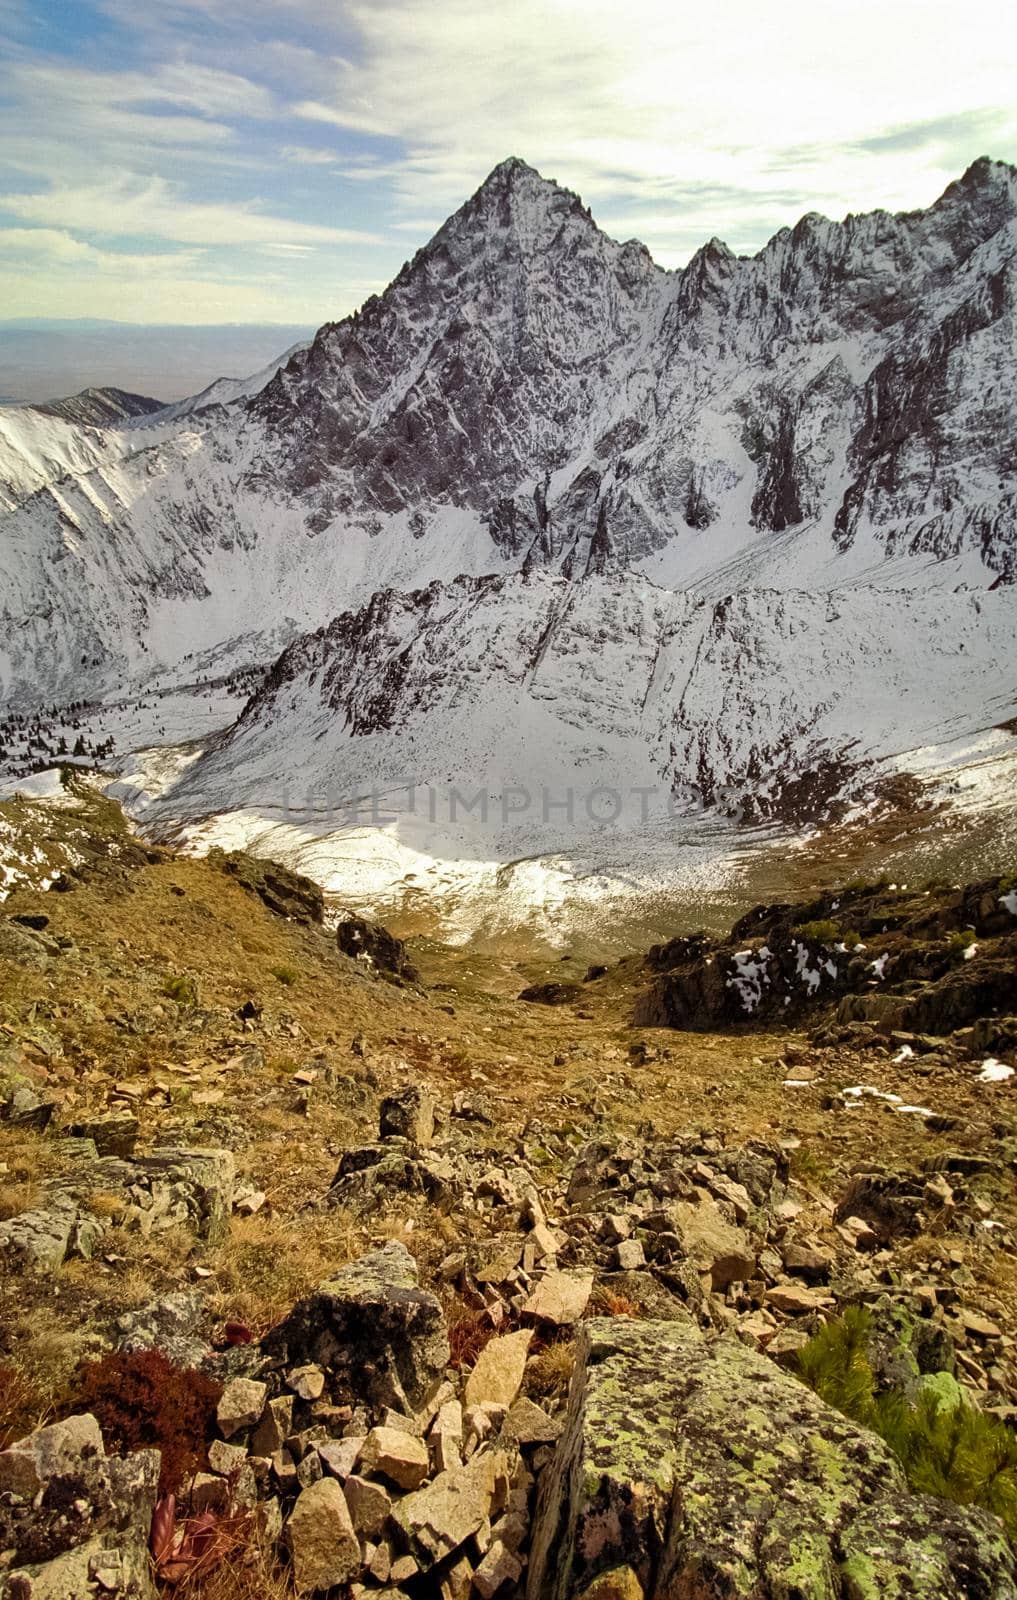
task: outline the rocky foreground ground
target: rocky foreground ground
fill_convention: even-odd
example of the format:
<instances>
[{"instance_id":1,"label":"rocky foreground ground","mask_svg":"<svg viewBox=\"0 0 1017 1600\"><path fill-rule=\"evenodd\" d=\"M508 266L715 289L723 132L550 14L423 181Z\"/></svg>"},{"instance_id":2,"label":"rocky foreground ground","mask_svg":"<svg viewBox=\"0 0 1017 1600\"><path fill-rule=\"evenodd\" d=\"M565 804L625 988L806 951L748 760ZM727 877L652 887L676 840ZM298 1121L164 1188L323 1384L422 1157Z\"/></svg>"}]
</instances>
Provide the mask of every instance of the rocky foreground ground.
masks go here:
<instances>
[{"instance_id":1,"label":"rocky foreground ground","mask_svg":"<svg viewBox=\"0 0 1017 1600\"><path fill-rule=\"evenodd\" d=\"M6 889L0 927L0 1593L15 1600L189 1593L225 1600L291 1594L642 1600L1016 1596L1017 1461L1009 1429L1017 1413L1017 1120L1010 1105L1017 1062L1017 883L850 886L805 905L756 908L724 940L688 935L610 966L514 964L398 939L355 918L330 919L313 884L244 857L189 860L133 839L115 808L79 779L58 802L0 805ZM835 1328L861 1316L863 1371L886 1415L956 1418L954 1451L999 1452L993 1468L928 1483L895 1441L803 1382L817 1330Z\"/></svg>"}]
</instances>

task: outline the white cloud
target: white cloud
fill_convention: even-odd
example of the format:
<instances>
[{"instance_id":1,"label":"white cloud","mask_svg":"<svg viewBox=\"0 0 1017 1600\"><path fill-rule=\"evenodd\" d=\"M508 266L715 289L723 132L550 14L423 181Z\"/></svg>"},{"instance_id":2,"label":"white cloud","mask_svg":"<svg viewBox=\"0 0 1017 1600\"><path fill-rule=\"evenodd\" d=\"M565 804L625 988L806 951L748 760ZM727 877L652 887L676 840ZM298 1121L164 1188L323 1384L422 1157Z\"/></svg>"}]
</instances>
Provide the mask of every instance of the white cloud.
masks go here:
<instances>
[{"instance_id":1,"label":"white cloud","mask_svg":"<svg viewBox=\"0 0 1017 1600\"><path fill-rule=\"evenodd\" d=\"M115 174L91 185L64 186L56 185L41 193L0 195L0 207L22 219L102 236L159 238L200 245L283 244L366 244L379 242L378 236L358 230L290 220L258 210L256 201L233 204L192 201L162 177L141 180L129 174Z\"/></svg>"},{"instance_id":2,"label":"white cloud","mask_svg":"<svg viewBox=\"0 0 1017 1600\"><path fill-rule=\"evenodd\" d=\"M663 255L688 249L713 232L740 235L795 220L804 210L844 211L926 203L977 153L971 138L995 133L998 155L1017 154L1017 121L1012 114L1016 35L1009 0L970 0L960 13L952 0L785 0L762 7L757 0L714 0L709 8L678 0L525 0L493 8L463 0L352 0L347 9L362 40L362 60L337 64L333 93L296 103L302 118L401 139L407 151L395 180L403 206L446 212L507 154L520 155L593 201L659 218L646 240ZM913 142L893 141L894 130L916 130ZM672 223L665 210L680 206L683 220Z\"/></svg>"},{"instance_id":3,"label":"white cloud","mask_svg":"<svg viewBox=\"0 0 1017 1600\"><path fill-rule=\"evenodd\" d=\"M293 256L262 262L260 250L247 260L242 271L203 261L189 252L146 256L93 251L55 230L10 230L0 235L0 300L6 317L47 317L56 315L105 318L123 322L204 324L281 322L318 325L325 305L336 318L344 316L385 285L380 281L344 275L341 262L301 263L298 272ZM35 236L12 239L12 234Z\"/></svg>"},{"instance_id":4,"label":"white cloud","mask_svg":"<svg viewBox=\"0 0 1017 1600\"><path fill-rule=\"evenodd\" d=\"M711 234L747 251L804 213L925 205L978 153L1017 159L1017 40L1008 0L885 0L714 0L709 8L681 0L504 0L204 0L93 0L109 27L107 63L98 68L86 38L77 57L43 54L47 0L0 0L8 47L0 121L6 213L15 223L0 246L6 304L25 314L123 315L116 294L162 318L306 320L340 315L394 272L408 243L422 242L501 159L515 153L582 195L608 232L643 239L663 265L678 265Z\"/></svg>"},{"instance_id":5,"label":"white cloud","mask_svg":"<svg viewBox=\"0 0 1017 1600\"><path fill-rule=\"evenodd\" d=\"M335 166L339 158L337 151L299 145L284 145L279 153L282 161L299 165L318 166Z\"/></svg>"},{"instance_id":6,"label":"white cloud","mask_svg":"<svg viewBox=\"0 0 1017 1600\"><path fill-rule=\"evenodd\" d=\"M41 262L54 266L82 266L122 275L129 272L157 272L170 268L176 272L189 269L197 258L196 252L175 252L171 254L127 253L103 250L60 229L0 227L0 257L36 266Z\"/></svg>"}]
</instances>

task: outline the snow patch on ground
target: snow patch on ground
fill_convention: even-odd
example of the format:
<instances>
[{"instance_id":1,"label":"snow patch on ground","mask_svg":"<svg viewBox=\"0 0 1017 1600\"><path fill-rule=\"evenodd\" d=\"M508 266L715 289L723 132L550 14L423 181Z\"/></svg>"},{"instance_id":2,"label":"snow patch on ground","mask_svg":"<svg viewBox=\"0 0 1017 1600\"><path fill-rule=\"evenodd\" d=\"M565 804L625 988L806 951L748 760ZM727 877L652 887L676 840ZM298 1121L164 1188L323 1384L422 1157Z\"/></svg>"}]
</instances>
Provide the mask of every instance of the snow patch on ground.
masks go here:
<instances>
[{"instance_id":1,"label":"snow patch on ground","mask_svg":"<svg viewBox=\"0 0 1017 1600\"><path fill-rule=\"evenodd\" d=\"M27 800L44 801L62 808L73 809L79 807L81 802L64 788L61 770L56 767L15 779L0 783L0 801L19 797Z\"/></svg>"},{"instance_id":2,"label":"snow patch on ground","mask_svg":"<svg viewBox=\"0 0 1017 1600\"><path fill-rule=\"evenodd\" d=\"M1014 1075L1015 1069L993 1058L988 1058L983 1062L977 1078L980 1082L997 1083L1006 1081Z\"/></svg>"}]
</instances>

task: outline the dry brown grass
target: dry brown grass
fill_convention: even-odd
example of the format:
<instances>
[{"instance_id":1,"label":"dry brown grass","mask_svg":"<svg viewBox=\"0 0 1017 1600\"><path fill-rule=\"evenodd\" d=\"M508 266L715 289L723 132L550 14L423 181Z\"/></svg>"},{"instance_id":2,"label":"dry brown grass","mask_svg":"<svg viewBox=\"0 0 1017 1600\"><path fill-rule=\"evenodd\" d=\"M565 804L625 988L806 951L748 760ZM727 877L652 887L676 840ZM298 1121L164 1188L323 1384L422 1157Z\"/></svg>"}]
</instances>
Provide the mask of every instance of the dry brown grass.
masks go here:
<instances>
[{"instance_id":1,"label":"dry brown grass","mask_svg":"<svg viewBox=\"0 0 1017 1600\"><path fill-rule=\"evenodd\" d=\"M528 1361L525 1372L524 1387L525 1393L534 1400L543 1400L562 1397L567 1393L575 1364L576 1355L575 1344L573 1340L561 1340L548 1345Z\"/></svg>"},{"instance_id":2,"label":"dry brown grass","mask_svg":"<svg viewBox=\"0 0 1017 1600\"><path fill-rule=\"evenodd\" d=\"M491 1321L483 1312L472 1309L457 1294L449 1293L443 1297L443 1306L448 1327L451 1354L449 1363L459 1372L467 1372L474 1366L481 1352L497 1332Z\"/></svg>"},{"instance_id":3,"label":"dry brown grass","mask_svg":"<svg viewBox=\"0 0 1017 1600\"><path fill-rule=\"evenodd\" d=\"M630 1297L615 1293L603 1283L595 1285L589 1304L590 1315L620 1317L638 1317L642 1314L640 1305Z\"/></svg>"},{"instance_id":4,"label":"dry brown grass","mask_svg":"<svg viewBox=\"0 0 1017 1600\"><path fill-rule=\"evenodd\" d=\"M265 1540L255 1533L243 1547L231 1553L230 1558L209 1570L177 1585L159 1584L160 1593L178 1600L293 1600L295 1592L290 1569L282 1566Z\"/></svg>"},{"instance_id":5,"label":"dry brown grass","mask_svg":"<svg viewBox=\"0 0 1017 1600\"><path fill-rule=\"evenodd\" d=\"M0 1317L5 1342L12 1353L0 1360L0 1448L20 1437L59 1414L64 1414L75 1371L88 1345L81 1329L67 1327L61 1307L44 1306L22 1306L12 1314Z\"/></svg>"},{"instance_id":6,"label":"dry brown grass","mask_svg":"<svg viewBox=\"0 0 1017 1600\"><path fill-rule=\"evenodd\" d=\"M42 1183L58 1169L59 1159L51 1138L43 1133L0 1122L0 1160L7 1166L0 1178L0 1185L3 1191L3 1201L7 1201L15 1186Z\"/></svg>"},{"instance_id":7,"label":"dry brown grass","mask_svg":"<svg viewBox=\"0 0 1017 1600\"><path fill-rule=\"evenodd\" d=\"M4 1449L46 1421L52 1410L51 1398L28 1371L19 1363L0 1360L0 1451Z\"/></svg>"},{"instance_id":8,"label":"dry brown grass","mask_svg":"<svg viewBox=\"0 0 1017 1600\"><path fill-rule=\"evenodd\" d=\"M340 1210L317 1213L307 1212L297 1218L262 1212L234 1219L227 1239L207 1256L206 1263L214 1273L210 1302L214 1315L221 1320L241 1321L260 1333L279 1321L297 1300L311 1291L364 1249L367 1238L356 1221Z\"/></svg>"},{"instance_id":9,"label":"dry brown grass","mask_svg":"<svg viewBox=\"0 0 1017 1600\"><path fill-rule=\"evenodd\" d=\"M33 1179L26 1179L12 1183L6 1182L0 1195L0 1221L7 1220L33 1208L38 1205L43 1192L39 1183Z\"/></svg>"},{"instance_id":10,"label":"dry brown grass","mask_svg":"<svg viewBox=\"0 0 1017 1600\"><path fill-rule=\"evenodd\" d=\"M64 1263L59 1272L60 1282L74 1290L79 1305L86 1296L109 1317L141 1307L160 1295L178 1288L189 1279L189 1263L196 1250L194 1234L185 1225L179 1225L146 1237L136 1231L114 1228L107 1233L100 1248L113 1259L108 1265L104 1259L88 1261L73 1259Z\"/></svg>"},{"instance_id":11,"label":"dry brown grass","mask_svg":"<svg viewBox=\"0 0 1017 1600\"><path fill-rule=\"evenodd\" d=\"M126 1210L126 1202L123 1196L111 1191L105 1191L97 1190L90 1194L84 1202L85 1207L94 1215L101 1218L113 1219L121 1215Z\"/></svg>"}]
</instances>

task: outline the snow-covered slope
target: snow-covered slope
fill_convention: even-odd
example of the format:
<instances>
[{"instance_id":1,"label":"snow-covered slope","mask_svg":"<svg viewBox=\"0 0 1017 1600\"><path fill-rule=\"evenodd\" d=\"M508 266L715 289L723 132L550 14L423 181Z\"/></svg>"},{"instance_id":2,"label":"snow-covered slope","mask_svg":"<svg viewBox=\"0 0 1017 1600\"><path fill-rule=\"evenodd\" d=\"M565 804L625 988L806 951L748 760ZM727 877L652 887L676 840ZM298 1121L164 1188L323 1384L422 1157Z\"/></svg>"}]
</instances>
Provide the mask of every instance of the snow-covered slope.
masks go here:
<instances>
[{"instance_id":1,"label":"snow-covered slope","mask_svg":"<svg viewBox=\"0 0 1017 1600\"><path fill-rule=\"evenodd\" d=\"M458 939L528 929L556 943L588 930L599 946L674 927L675 906L696 907L745 880L779 894L789 851L822 821L896 805L953 800L967 811L927 836L907 870L943 871L947 842L985 824L993 859L1008 859L1017 752L1013 718L1017 707L1017 614L1012 590L895 590L858 586L840 592L746 591L717 600L660 588L638 573L595 573L577 578L541 569L434 584L411 593L387 590L287 648L231 727L198 750L144 751L126 761L116 792L153 832L204 849L213 844L254 849L310 874L341 900Z\"/></svg>"},{"instance_id":2,"label":"snow-covered slope","mask_svg":"<svg viewBox=\"0 0 1017 1600\"><path fill-rule=\"evenodd\" d=\"M695 867L703 808L797 825L830 816L901 772L929 781L976 751L980 787L1012 783L1013 761L992 742L1017 710L1017 172L980 160L925 213L803 220L748 259L711 240L681 273L662 272L640 245L605 238L579 199L515 160L504 163L379 296L236 391L221 387L103 434L117 443L56 473L40 459L37 490L0 521L0 675L12 744L39 753L40 722L21 713L69 699L98 701L61 719L68 742L115 751L200 737L205 746L124 761L123 791L156 828L257 842L344 889L335 854L385 882L430 860L435 882L483 882L487 906L539 858L567 855L571 877L599 889L608 847L623 876L638 858L667 864L688 847Z\"/></svg>"},{"instance_id":3,"label":"snow-covered slope","mask_svg":"<svg viewBox=\"0 0 1017 1600\"><path fill-rule=\"evenodd\" d=\"M28 406L0 406L0 511L11 511L44 487L71 474L85 475L100 463L130 448L117 429L106 430L89 424L72 421L49 410ZM3 569L8 570L12 558L4 534L0 532L0 543L3 547Z\"/></svg>"},{"instance_id":4,"label":"snow-covered slope","mask_svg":"<svg viewBox=\"0 0 1017 1600\"><path fill-rule=\"evenodd\" d=\"M45 485L0 526L0 612L6 624L0 678L6 697L23 705L107 688L199 650L239 661L367 601L376 588L544 566L567 577L636 569L663 586L717 596L744 589L984 587L1015 574L1017 489L1014 309L1017 287L1017 174L980 160L926 212L829 220L809 215L748 260L711 240L681 273L659 270L641 245L606 239L579 200L516 160L504 163L380 296L294 354L255 396L176 418L172 436L148 447L136 427L129 458L73 465L70 476Z\"/></svg>"},{"instance_id":5,"label":"snow-covered slope","mask_svg":"<svg viewBox=\"0 0 1017 1600\"><path fill-rule=\"evenodd\" d=\"M85 389L76 395L39 404L0 406L0 512L11 510L44 488L67 478L78 478L169 439L197 413L256 396L290 358L307 346L298 343L257 373L247 378L220 378L195 395L171 404L110 387Z\"/></svg>"},{"instance_id":6,"label":"snow-covered slope","mask_svg":"<svg viewBox=\"0 0 1017 1600\"><path fill-rule=\"evenodd\" d=\"M560 803L571 789L574 833L586 832L622 805L617 821L639 821L645 809L666 813L672 795L683 809L716 803L761 817L812 815L893 770L892 761L917 748L951 741L1017 713L1017 610L1010 592L851 590L835 593L753 591L712 601L691 592L668 592L633 573L596 574L574 580L545 571L435 584L410 594L385 591L287 649L233 727L168 791L161 806L177 817L248 806L307 818L330 808L337 819L359 798L414 786L447 816L452 789L465 818L468 798L484 794L495 848L502 851L523 820L535 838L549 820L560 833L563 805L544 813L544 793Z\"/></svg>"}]
</instances>

